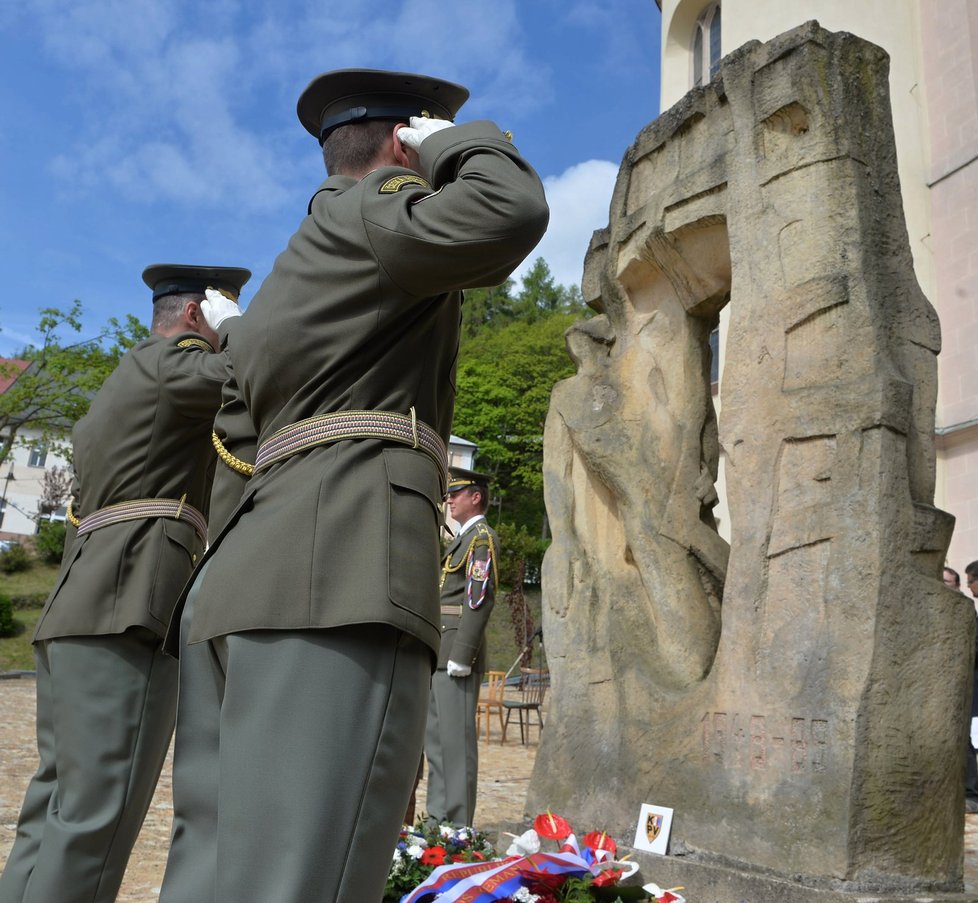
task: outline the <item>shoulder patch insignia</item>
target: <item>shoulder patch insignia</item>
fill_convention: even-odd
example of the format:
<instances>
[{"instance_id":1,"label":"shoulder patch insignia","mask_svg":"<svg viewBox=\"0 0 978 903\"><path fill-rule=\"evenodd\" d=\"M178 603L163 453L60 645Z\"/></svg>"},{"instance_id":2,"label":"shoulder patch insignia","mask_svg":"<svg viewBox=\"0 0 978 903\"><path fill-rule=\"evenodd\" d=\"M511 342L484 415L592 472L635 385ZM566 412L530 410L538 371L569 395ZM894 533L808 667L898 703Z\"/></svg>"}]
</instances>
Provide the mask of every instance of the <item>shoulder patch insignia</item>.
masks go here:
<instances>
[{"instance_id":1,"label":"shoulder patch insignia","mask_svg":"<svg viewBox=\"0 0 978 903\"><path fill-rule=\"evenodd\" d=\"M185 338L177 343L177 348L198 347L212 353L216 350L208 342L203 339L197 338Z\"/></svg>"},{"instance_id":2,"label":"shoulder patch insignia","mask_svg":"<svg viewBox=\"0 0 978 903\"><path fill-rule=\"evenodd\" d=\"M429 182L419 175L415 174L402 174L393 177L384 182L379 189L379 193L383 194L388 193L395 193L405 188L414 187L421 187L430 190L432 187Z\"/></svg>"}]
</instances>

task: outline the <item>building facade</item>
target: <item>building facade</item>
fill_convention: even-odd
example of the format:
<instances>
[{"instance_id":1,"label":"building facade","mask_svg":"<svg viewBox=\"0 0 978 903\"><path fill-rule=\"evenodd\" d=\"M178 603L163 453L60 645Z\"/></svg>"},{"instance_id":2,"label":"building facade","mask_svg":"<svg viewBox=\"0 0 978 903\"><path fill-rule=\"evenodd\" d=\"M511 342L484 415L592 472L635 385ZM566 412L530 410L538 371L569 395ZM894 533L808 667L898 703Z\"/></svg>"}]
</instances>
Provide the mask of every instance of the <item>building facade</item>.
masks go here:
<instances>
[{"instance_id":1,"label":"building facade","mask_svg":"<svg viewBox=\"0 0 978 903\"><path fill-rule=\"evenodd\" d=\"M720 57L753 40L766 41L815 17L827 30L851 32L882 47L890 55L890 92L904 210L917 279L941 318L943 345L939 360L939 391L936 440L938 451L936 505L956 516L956 524L947 563L959 571L978 556L978 305L978 3L968 0L820 0L816 3L791 0L655 0L662 14L661 45L661 110L669 108L693 87L715 76ZM723 337L726 320L722 316L719 341L719 380L723 371ZM719 512L721 533L730 523L722 506Z\"/></svg>"}]
</instances>

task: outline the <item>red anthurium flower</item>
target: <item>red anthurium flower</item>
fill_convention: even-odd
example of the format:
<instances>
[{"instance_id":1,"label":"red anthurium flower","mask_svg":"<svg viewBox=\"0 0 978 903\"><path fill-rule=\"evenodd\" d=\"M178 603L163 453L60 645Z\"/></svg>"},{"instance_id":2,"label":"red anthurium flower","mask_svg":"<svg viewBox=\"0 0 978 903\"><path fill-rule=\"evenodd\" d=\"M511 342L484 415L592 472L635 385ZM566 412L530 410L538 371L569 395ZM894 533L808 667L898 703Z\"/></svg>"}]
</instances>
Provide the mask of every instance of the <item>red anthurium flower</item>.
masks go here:
<instances>
[{"instance_id":1,"label":"red anthurium flower","mask_svg":"<svg viewBox=\"0 0 978 903\"><path fill-rule=\"evenodd\" d=\"M486 857L484 854L478 851L474 851L472 855L475 860L481 861L485 861Z\"/></svg>"},{"instance_id":2,"label":"red anthurium flower","mask_svg":"<svg viewBox=\"0 0 978 903\"><path fill-rule=\"evenodd\" d=\"M533 826L537 833L542 837L553 840L563 840L571 834L572 830L568 822L564 818L552 814L548 809L547 813L538 815L535 820Z\"/></svg>"},{"instance_id":3,"label":"red anthurium flower","mask_svg":"<svg viewBox=\"0 0 978 903\"><path fill-rule=\"evenodd\" d=\"M424 865L439 866L443 864L446 860L447 852L442 846L434 846L423 851L420 860Z\"/></svg>"},{"instance_id":4,"label":"red anthurium flower","mask_svg":"<svg viewBox=\"0 0 978 903\"><path fill-rule=\"evenodd\" d=\"M592 831L584 836L583 840L584 846L596 851L601 850L607 850L614 856L617 852L617 846L614 840L604 832Z\"/></svg>"},{"instance_id":5,"label":"red anthurium flower","mask_svg":"<svg viewBox=\"0 0 978 903\"><path fill-rule=\"evenodd\" d=\"M596 886L601 886L614 884L623 874L622 870L607 869L602 871L593 879L592 884Z\"/></svg>"}]
</instances>

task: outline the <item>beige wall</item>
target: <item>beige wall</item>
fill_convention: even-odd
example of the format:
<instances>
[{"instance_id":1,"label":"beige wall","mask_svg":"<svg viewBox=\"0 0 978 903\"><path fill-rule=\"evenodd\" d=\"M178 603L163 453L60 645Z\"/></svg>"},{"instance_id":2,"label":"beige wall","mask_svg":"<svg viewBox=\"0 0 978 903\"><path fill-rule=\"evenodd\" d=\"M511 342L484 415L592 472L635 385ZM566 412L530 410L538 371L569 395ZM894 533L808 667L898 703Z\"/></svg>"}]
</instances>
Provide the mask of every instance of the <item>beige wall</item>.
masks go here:
<instances>
[{"instance_id":1,"label":"beige wall","mask_svg":"<svg viewBox=\"0 0 978 903\"><path fill-rule=\"evenodd\" d=\"M978 556L978 422L978 389L978 165L974 162L978 146L978 3L974 0L722 0L722 51L725 55L751 40L765 41L814 17L825 29L850 31L883 47L891 56L890 89L904 209L918 281L941 317L944 347L939 362L937 505L958 518L947 562L959 570ZM661 106L664 111L688 91L691 83L690 43L694 22L710 0L662 0L662 73ZM718 512L722 529L730 522L722 506Z\"/></svg>"},{"instance_id":2,"label":"beige wall","mask_svg":"<svg viewBox=\"0 0 978 903\"><path fill-rule=\"evenodd\" d=\"M972 0L928 0L922 22L922 51L929 125L930 157L929 183L936 282L935 299L942 320L943 348L939 359L940 397L939 418L939 504L958 518L947 562L961 572L967 563L978 558L978 161L978 5Z\"/></svg>"}]
</instances>

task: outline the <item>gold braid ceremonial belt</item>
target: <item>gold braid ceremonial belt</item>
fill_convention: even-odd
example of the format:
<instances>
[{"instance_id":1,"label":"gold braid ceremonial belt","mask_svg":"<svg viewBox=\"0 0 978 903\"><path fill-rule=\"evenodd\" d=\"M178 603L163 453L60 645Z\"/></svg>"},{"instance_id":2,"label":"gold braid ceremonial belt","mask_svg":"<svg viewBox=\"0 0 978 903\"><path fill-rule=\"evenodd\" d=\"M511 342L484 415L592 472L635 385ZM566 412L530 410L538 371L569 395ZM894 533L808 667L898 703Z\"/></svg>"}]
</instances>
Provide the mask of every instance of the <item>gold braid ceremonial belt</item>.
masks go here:
<instances>
[{"instance_id":1,"label":"gold braid ceremonial belt","mask_svg":"<svg viewBox=\"0 0 978 903\"><path fill-rule=\"evenodd\" d=\"M202 513L181 499L150 498L133 500L106 506L81 519L76 534L80 536L106 526L132 520L151 518L171 518L184 521L192 525L201 540L206 542L207 526L206 519Z\"/></svg>"},{"instance_id":2,"label":"gold braid ceremonial belt","mask_svg":"<svg viewBox=\"0 0 978 903\"><path fill-rule=\"evenodd\" d=\"M317 446L348 439L373 438L391 441L417 448L427 453L439 468L443 487L447 480L447 451L441 437L429 426L415 417L412 410L412 415L379 411L343 411L311 417L280 429L259 447L255 463L256 473L295 454Z\"/></svg>"}]
</instances>

